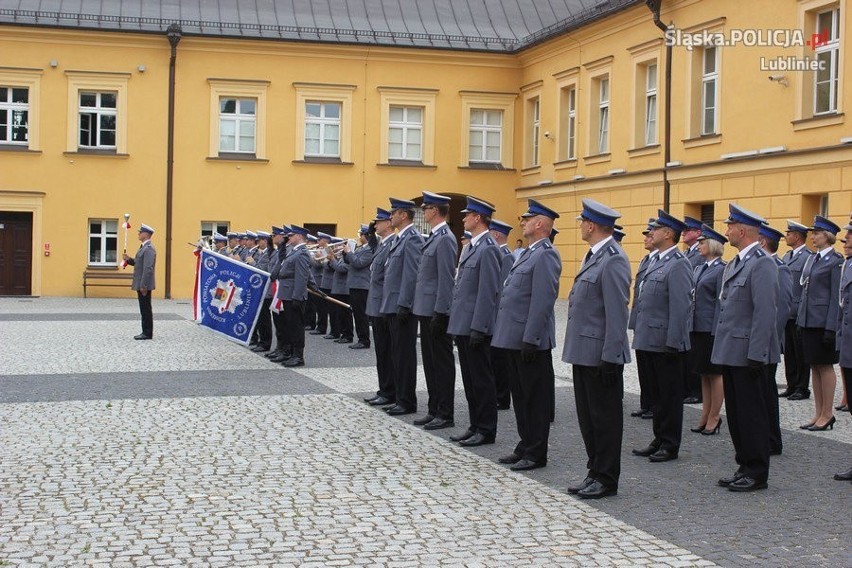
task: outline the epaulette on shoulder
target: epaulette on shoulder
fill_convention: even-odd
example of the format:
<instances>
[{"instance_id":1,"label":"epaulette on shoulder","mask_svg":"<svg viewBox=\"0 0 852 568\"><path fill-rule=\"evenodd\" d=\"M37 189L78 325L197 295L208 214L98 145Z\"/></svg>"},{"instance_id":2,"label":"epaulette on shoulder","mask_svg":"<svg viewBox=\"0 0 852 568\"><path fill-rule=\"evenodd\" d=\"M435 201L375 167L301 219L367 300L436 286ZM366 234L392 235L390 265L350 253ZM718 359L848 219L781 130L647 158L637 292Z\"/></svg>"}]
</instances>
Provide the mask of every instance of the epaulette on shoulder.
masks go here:
<instances>
[{"instance_id":1,"label":"epaulette on shoulder","mask_svg":"<svg viewBox=\"0 0 852 568\"><path fill-rule=\"evenodd\" d=\"M780 266L785 265L785 263L783 261L776 257L774 257L774 261L775 260L777 265Z\"/></svg>"},{"instance_id":2,"label":"epaulette on shoulder","mask_svg":"<svg viewBox=\"0 0 852 568\"><path fill-rule=\"evenodd\" d=\"M484 236L484 239L487 244L492 244L496 245L496 243L490 233L489 233Z\"/></svg>"},{"instance_id":3,"label":"epaulette on shoulder","mask_svg":"<svg viewBox=\"0 0 852 568\"><path fill-rule=\"evenodd\" d=\"M754 255L757 257L762 257L766 256L766 253L760 248L756 248Z\"/></svg>"},{"instance_id":4,"label":"epaulette on shoulder","mask_svg":"<svg viewBox=\"0 0 852 568\"><path fill-rule=\"evenodd\" d=\"M675 251L673 254L673 258L678 259L685 258L685 256L679 251Z\"/></svg>"},{"instance_id":5,"label":"epaulette on shoulder","mask_svg":"<svg viewBox=\"0 0 852 568\"><path fill-rule=\"evenodd\" d=\"M548 240L544 240L546 241L542 243L542 247L548 249L553 248L553 244Z\"/></svg>"},{"instance_id":6,"label":"epaulette on shoulder","mask_svg":"<svg viewBox=\"0 0 852 568\"><path fill-rule=\"evenodd\" d=\"M613 245L609 245L607 248L608 251L611 256L615 256L619 254L615 247Z\"/></svg>"},{"instance_id":7,"label":"epaulette on shoulder","mask_svg":"<svg viewBox=\"0 0 852 568\"><path fill-rule=\"evenodd\" d=\"M444 235L448 233L448 228L445 226L444 226L439 229L438 235Z\"/></svg>"}]
</instances>

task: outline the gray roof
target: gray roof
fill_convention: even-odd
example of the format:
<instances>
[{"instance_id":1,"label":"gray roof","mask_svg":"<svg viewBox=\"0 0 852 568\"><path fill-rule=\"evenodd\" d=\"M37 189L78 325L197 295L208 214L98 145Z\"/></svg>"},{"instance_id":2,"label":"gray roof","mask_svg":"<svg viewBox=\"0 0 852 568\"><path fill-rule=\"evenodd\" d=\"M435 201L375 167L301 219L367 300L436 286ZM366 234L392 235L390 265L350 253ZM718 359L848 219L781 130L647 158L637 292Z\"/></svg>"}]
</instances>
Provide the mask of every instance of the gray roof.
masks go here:
<instances>
[{"instance_id":1,"label":"gray roof","mask_svg":"<svg viewBox=\"0 0 852 568\"><path fill-rule=\"evenodd\" d=\"M0 24L154 33L164 33L170 24L178 23L186 35L448 49L511 53L569 30L577 28L641 2L643 0L0 0Z\"/></svg>"}]
</instances>

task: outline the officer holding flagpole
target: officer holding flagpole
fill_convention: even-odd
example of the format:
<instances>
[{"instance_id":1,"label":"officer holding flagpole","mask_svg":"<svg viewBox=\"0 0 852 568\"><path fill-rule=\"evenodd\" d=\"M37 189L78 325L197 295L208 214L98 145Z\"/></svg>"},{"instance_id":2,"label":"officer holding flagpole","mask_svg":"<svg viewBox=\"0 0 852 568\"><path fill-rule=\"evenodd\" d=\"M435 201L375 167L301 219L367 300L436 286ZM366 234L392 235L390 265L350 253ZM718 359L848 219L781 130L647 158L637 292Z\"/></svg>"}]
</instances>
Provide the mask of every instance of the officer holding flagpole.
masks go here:
<instances>
[{"instance_id":1,"label":"officer holding flagpole","mask_svg":"<svg viewBox=\"0 0 852 568\"><path fill-rule=\"evenodd\" d=\"M153 338L153 320L151 298L151 293L155 288L155 273L156 251L151 242L154 229L143 223L138 230L138 238L141 244L134 258L130 258L127 254L123 254L123 259L134 268L131 290L136 290L142 323L142 333L134 336L134 340L149 340Z\"/></svg>"}]
</instances>

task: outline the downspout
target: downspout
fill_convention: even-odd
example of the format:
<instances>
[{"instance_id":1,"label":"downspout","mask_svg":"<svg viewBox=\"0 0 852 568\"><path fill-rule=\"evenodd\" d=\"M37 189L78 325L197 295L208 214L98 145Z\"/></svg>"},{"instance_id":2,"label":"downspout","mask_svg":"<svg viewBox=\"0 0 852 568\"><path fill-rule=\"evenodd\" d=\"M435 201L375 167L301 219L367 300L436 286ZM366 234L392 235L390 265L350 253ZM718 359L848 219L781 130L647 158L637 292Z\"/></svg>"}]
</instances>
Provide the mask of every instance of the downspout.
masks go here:
<instances>
[{"instance_id":1,"label":"downspout","mask_svg":"<svg viewBox=\"0 0 852 568\"><path fill-rule=\"evenodd\" d=\"M670 205L670 182L668 176L669 164L671 161L671 95L672 73L672 47L671 42L667 42L666 49L664 111L665 115L664 148L663 182L664 186L664 198L663 209L668 212ZM666 33L669 27L662 23L660 15L662 0L644 0L652 14L654 24L661 30Z\"/></svg>"},{"instance_id":2,"label":"downspout","mask_svg":"<svg viewBox=\"0 0 852 568\"><path fill-rule=\"evenodd\" d=\"M182 31L179 24L173 23L167 28L167 36L170 46L169 79L168 96L167 158L166 228L165 258L165 299L171 299L172 236L173 196L174 133L175 125L174 117L175 97L175 71L177 47L181 39Z\"/></svg>"}]
</instances>

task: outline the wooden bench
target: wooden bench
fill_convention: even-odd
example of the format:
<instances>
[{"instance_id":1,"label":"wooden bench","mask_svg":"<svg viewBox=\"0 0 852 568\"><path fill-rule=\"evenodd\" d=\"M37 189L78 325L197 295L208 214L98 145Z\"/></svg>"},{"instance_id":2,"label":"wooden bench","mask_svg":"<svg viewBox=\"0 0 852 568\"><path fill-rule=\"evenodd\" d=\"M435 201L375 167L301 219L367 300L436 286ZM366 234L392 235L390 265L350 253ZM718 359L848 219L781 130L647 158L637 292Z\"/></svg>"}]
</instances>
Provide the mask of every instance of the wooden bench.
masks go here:
<instances>
[{"instance_id":1,"label":"wooden bench","mask_svg":"<svg viewBox=\"0 0 852 568\"><path fill-rule=\"evenodd\" d=\"M104 270L92 269L86 269L83 273L83 286L84 298L87 298L87 287L124 287L129 288L133 278L133 271L120 271L108 269Z\"/></svg>"}]
</instances>

